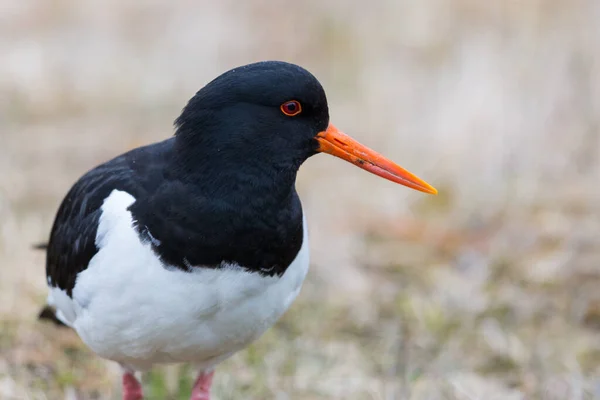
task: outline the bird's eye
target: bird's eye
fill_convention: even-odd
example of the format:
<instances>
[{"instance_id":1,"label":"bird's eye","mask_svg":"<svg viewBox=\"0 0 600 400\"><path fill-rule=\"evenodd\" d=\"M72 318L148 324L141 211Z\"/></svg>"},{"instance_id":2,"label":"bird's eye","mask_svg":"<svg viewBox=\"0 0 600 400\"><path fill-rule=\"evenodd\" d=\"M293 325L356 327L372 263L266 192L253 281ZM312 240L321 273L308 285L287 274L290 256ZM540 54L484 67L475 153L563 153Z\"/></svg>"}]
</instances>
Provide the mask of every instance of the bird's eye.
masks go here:
<instances>
[{"instance_id":1,"label":"bird's eye","mask_svg":"<svg viewBox=\"0 0 600 400\"><path fill-rule=\"evenodd\" d=\"M285 115L290 116L295 116L301 113L302 109L301 105L298 101L294 100L293 100L283 103L280 107L281 110Z\"/></svg>"}]
</instances>

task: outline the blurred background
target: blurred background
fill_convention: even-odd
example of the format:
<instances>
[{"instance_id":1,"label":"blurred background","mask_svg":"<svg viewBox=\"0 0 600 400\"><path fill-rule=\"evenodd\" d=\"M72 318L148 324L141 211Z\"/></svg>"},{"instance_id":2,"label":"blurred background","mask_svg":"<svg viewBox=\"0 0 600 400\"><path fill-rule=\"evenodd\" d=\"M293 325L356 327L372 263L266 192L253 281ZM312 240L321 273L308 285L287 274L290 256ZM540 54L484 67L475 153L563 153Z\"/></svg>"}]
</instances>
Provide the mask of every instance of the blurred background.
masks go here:
<instances>
[{"instance_id":1,"label":"blurred background","mask_svg":"<svg viewBox=\"0 0 600 400\"><path fill-rule=\"evenodd\" d=\"M0 10L0 399L120 399L120 383L117 366L93 356L73 333L35 320L46 297L44 255L30 246L47 238L59 202L76 179L90 168L128 149L170 137L173 123L184 104L202 86L227 69L258 60L277 59L298 63L317 75L327 91L332 121L341 129L430 182L440 190L439 196L426 196L375 177L332 157L315 156L300 169L298 186L311 232L312 266L301 295L285 317L257 343L221 365L216 375L214 396L223 399L600 399L600 2L593 0L507 0L253 1L209 1L3 0ZM158 369L143 377L149 399L186 399L194 371L183 365Z\"/></svg>"}]
</instances>

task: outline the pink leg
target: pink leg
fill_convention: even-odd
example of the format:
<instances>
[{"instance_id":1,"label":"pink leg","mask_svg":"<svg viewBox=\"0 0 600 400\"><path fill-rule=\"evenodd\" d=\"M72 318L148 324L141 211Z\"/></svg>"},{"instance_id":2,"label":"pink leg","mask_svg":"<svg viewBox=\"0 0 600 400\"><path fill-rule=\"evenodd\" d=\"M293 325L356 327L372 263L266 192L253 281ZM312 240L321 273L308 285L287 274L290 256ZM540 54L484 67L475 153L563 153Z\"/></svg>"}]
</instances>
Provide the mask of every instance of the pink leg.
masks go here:
<instances>
[{"instance_id":1,"label":"pink leg","mask_svg":"<svg viewBox=\"0 0 600 400\"><path fill-rule=\"evenodd\" d=\"M134 373L128 372L124 372L122 378L123 395L122 400L139 400L143 399L143 395L142 388L140 384L133 374Z\"/></svg>"},{"instance_id":2,"label":"pink leg","mask_svg":"<svg viewBox=\"0 0 600 400\"><path fill-rule=\"evenodd\" d=\"M210 400L210 390L214 374L214 370L206 372L200 372L195 383L193 388L190 400Z\"/></svg>"}]
</instances>

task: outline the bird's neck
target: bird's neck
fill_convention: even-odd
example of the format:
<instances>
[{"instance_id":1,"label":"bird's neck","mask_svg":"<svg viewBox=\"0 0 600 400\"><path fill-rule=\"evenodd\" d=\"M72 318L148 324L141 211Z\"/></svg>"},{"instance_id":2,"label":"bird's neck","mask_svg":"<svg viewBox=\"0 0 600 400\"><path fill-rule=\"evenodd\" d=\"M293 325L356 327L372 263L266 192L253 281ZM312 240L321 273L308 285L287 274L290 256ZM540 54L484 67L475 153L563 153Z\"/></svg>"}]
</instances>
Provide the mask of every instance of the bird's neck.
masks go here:
<instances>
[{"instance_id":1,"label":"bird's neck","mask_svg":"<svg viewBox=\"0 0 600 400\"><path fill-rule=\"evenodd\" d=\"M169 166L165 171L165 183L157 193L133 204L132 211L142 237L152 244L154 238L161 242L152 245L154 250L165 264L188 271L196 266L211 268L222 268L232 264L266 275L281 275L295 258L303 243L303 218L301 204L295 189L296 168L278 168L257 159L238 159L225 150L221 157L196 146L174 149Z\"/></svg>"},{"instance_id":2,"label":"bird's neck","mask_svg":"<svg viewBox=\"0 0 600 400\"><path fill-rule=\"evenodd\" d=\"M171 170L178 179L187 185L193 185L203 196L219 201L224 201L236 206L240 209L258 207L264 210L269 207L280 209L289 205L294 201L295 191L295 184L299 163L295 163L277 159L251 146L246 148L202 142L198 139L199 135L177 135L175 143L175 149Z\"/></svg>"},{"instance_id":3,"label":"bird's neck","mask_svg":"<svg viewBox=\"0 0 600 400\"><path fill-rule=\"evenodd\" d=\"M179 170L178 180L206 199L217 202L223 202L236 207L238 210L256 208L265 212L272 207L278 209L289 206L295 194L295 188L296 170L279 170L259 166L248 163L228 162L224 160L204 158L201 162L187 163L177 166Z\"/></svg>"}]
</instances>

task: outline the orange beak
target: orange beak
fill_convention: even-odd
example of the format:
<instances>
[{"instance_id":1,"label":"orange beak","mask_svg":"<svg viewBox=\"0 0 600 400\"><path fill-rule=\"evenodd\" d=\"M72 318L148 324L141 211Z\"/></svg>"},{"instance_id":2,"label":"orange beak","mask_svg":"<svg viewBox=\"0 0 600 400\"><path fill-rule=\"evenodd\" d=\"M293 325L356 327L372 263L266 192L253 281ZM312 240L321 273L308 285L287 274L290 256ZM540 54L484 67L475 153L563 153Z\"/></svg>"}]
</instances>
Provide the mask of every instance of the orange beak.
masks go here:
<instances>
[{"instance_id":1,"label":"orange beak","mask_svg":"<svg viewBox=\"0 0 600 400\"><path fill-rule=\"evenodd\" d=\"M317 133L316 139L319 144L317 151L330 154L352 163L357 166L376 175L419 191L432 194L437 194L437 190L426 182L404 169L385 157L361 144L337 129L334 125L329 124L328 128L324 131Z\"/></svg>"}]
</instances>

